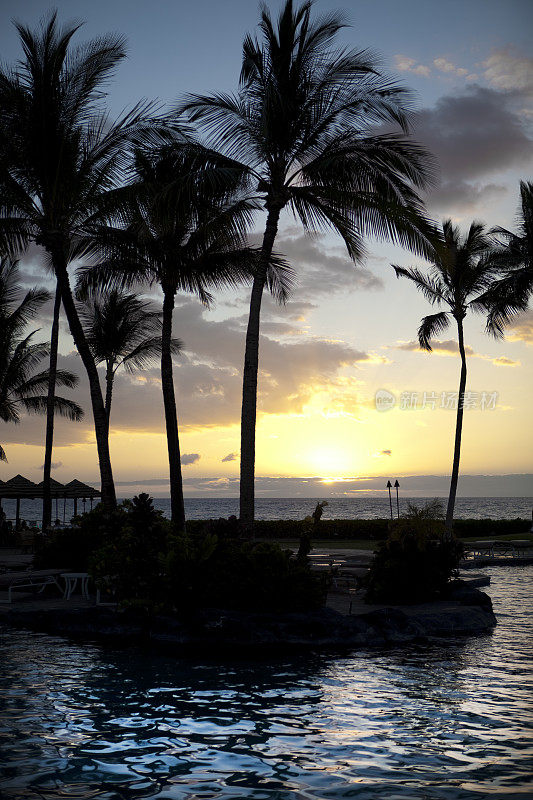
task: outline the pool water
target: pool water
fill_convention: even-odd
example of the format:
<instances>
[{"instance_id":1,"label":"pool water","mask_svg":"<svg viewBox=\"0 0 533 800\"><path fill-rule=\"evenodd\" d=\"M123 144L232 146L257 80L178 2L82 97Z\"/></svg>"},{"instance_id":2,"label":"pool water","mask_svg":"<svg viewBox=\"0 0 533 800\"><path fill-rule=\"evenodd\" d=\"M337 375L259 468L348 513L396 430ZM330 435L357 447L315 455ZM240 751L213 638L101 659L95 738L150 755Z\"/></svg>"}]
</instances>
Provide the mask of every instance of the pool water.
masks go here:
<instances>
[{"instance_id":1,"label":"pool water","mask_svg":"<svg viewBox=\"0 0 533 800\"><path fill-rule=\"evenodd\" d=\"M533 618L532 567L487 567L492 579L490 592L499 623L492 635L387 650L356 652L348 655L304 654L268 661L198 662L129 649L118 650L5 628L0 632L2 651L0 674L0 798L68 798L117 800L139 798L288 800L334 798L419 798L423 799L526 798L533 796L531 779L533 746L532 691Z\"/></svg>"}]
</instances>

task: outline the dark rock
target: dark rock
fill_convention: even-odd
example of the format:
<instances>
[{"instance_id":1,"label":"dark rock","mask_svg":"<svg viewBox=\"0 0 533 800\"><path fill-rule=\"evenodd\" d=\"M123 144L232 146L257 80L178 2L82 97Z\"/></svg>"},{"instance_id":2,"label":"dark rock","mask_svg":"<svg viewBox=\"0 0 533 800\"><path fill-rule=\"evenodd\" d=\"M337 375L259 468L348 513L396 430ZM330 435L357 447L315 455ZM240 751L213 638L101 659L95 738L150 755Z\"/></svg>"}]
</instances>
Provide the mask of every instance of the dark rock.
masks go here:
<instances>
[{"instance_id":1,"label":"dark rock","mask_svg":"<svg viewBox=\"0 0 533 800\"><path fill-rule=\"evenodd\" d=\"M426 640L436 637L484 633L491 630L496 623L490 600L483 592L465 587L455 587L453 600L416 606L374 609L362 614L347 616L328 608L306 613L248 613L243 611L204 609L183 617L153 616L135 609L124 611L99 607L45 611L10 611L5 620L13 625L54 634L90 640L103 640L117 645L134 643L154 645L181 652L204 650L213 654L243 652L247 654L295 648L338 648L381 647Z\"/></svg>"}]
</instances>

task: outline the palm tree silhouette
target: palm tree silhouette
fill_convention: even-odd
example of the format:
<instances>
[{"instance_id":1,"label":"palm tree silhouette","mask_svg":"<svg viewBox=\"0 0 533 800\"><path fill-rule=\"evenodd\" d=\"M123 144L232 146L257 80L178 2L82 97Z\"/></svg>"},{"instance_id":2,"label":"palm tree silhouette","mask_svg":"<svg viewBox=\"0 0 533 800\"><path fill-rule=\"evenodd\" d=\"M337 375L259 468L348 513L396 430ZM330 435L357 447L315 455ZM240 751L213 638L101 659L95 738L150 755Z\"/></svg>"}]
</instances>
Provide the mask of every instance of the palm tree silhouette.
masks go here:
<instances>
[{"instance_id":1,"label":"palm tree silhouette","mask_svg":"<svg viewBox=\"0 0 533 800\"><path fill-rule=\"evenodd\" d=\"M161 341L161 372L170 474L171 516L178 529L185 529L185 519L178 425L173 376L172 351L172 322L176 293L183 292L195 294L206 305L212 300L209 290L232 286L250 278L256 259L254 250L243 244L256 205L239 195L241 174L223 158L191 143L176 141L156 151L137 150L135 161L136 179L122 190L117 190L116 202L122 209L120 219L97 232L103 257L99 265L80 272L80 287L117 285L123 288L141 281L159 285L163 293ZM282 299L286 296L291 277L281 261L269 269L268 278L272 291Z\"/></svg>"},{"instance_id":2,"label":"palm tree silhouette","mask_svg":"<svg viewBox=\"0 0 533 800\"><path fill-rule=\"evenodd\" d=\"M188 97L178 109L203 127L209 145L217 148L246 169L250 183L261 198L267 215L260 260L252 286L244 363L241 427L240 517L246 524L254 521L255 438L260 314L269 261L276 239L281 211L287 207L298 217L306 230L331 229L342 237L350 257L355 261L363 257L365 235L391 240L422 254L431 255L431 228L415 189L425 187L430 177L429 160L424 150L401 134L371 132L382 124L399 126L407 133L409 94L379 70L376 60L367 52L341 50L334 40L345 24L340 16L332 13L311 20L311 1L294 8L292 0L286 0L275 25L267 8L263 7L259 24L262 42L248 34L244 41L239 93Z\"/></svg>"},{"instance_id":3,"label":"palm tree silhouette","mask_svg":"<svg viewBox=\"0 0 533 800\"><path fill-rule=\"evenodd\" d=\"M44 248L56 278L61 300L73 338L88 375L99 461L103 504L108 510L115 505L116 499L108 445L106 414L97 370L77 312L71 288L68 269L73 261L91 252L92 244L86 230L108 199L108 191L121 182L130 140L147 135L148 127L143 121L149 110L147 106L138 106L114 123L100 107L106 81L125 54L124 38L111 35L100 37L74 48L71 41L80 26L70 24L61 29L55 12L45 19L36 33L21 23L15 23L25 57L12 69L0 67L0 104L2 111L0 126L0 235L10 253L18 252L31 240ZM54 392L54 361L50 373L50 397Z\"/></svg>"},{"instance_id":4,"label":"palm tree silhouette","mask_svg":"<svg viewBox=\"0 0 533 800\"><path fill-rule=\"evenodd\" d=\"M497 326L503 335L506 324L519 312L527 309L529 299L533 290L533 182L520 181L520 204L517 216L517 231L513 232L501 227L495 227L489 232L496 238L497 244L492 256L493 260L502 268L504 275L494 285L490 294L492 301L491 322L492 326Z\"/></svg>"},{"instance_id":5,"label":"palm tree silhouette","mask_svg":"<svg viewBox=\"0 0 533 800\"><path fill-rule=\"evenodd\" d=\"M449 220L445 220L442 227L444 240L432 261L433 267L427 275L415 268L405 268L393 265L397 276L410 279L432 305L446 306L447 310L424 317L418 330L418 338L421 349L432 351L431 340L449 326L452 318L456 321L458 336L458 346L461 362L453 461L449 496L446 515L446 535L451 538L459 472L465 389L467 378L467 367L463 323L469 310L487 315L487 331L496 337L500 336L500 331L491 314L492 304L490 297L490 289L501 272L501 267L490 258L492 244L490 237L480 222L473 222L466 236L462 238L459 229Z\"/></svg>"},{"instance_id":6,"label":"palm tree silhouette","mask_svg":"<svg viewBox=\"0 0 533 800\"><path fill-rule=\"evenodd\" d=\"M105 378L106 382L105 407L109 424L113 392L114 377L120 367L131 373L148 366L161 355L161 312L153 309L153 305L138 298L136 294L127 294L115 288L108 291L92 293L79 308L80 317L96 364L105 363ZM171 340L171 352L176 355L181 351L182 343L176 339Z\"/></svg>"},{"instance_id":7,"label":"palm tree silhouette","mask_svg":"<svg viewBox=\"0 0 533 800\"><path fill-rule=\"evenodd\" d=\"M4 256L0 261L0 419L7 423L20 423L20 412L45 414L47 409L47 396L43 393L48 389L49 371L36 371L40 363L49 355L50 344L33 342L38 329L26 334L25 329L41 308L50 298L49 293L41 289L31 289L18 303L18 263ZM54 396L54 412L74 421L82 419L83 411L79 405L70 399ZM68 370L56 370L57 385L73 388L77 385L78 377ZM8 461L4 450L0 445L0 460Z\"/></svg>"}]
</instances>

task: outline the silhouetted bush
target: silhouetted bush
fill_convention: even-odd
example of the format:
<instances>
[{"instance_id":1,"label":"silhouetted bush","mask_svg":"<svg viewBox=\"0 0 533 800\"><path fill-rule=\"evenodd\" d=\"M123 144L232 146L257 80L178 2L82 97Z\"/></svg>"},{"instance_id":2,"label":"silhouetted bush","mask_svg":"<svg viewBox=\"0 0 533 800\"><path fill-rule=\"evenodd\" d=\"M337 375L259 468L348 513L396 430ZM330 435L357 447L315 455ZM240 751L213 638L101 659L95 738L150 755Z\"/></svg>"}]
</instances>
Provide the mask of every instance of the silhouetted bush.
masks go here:
<instances>
[{"instance_id":1,"label":"silhouetted bush","mask_svg":"<svg viewBox=\"0 0 533 800\"><path fill-rule=\"evenodd\" d=\"M277 544L241 539L241 530L236 518L214 520L204 523L202 529L188 534L176 533L169 522L153 509L150 499L142 495L123 510L120 530L100 547L89 560L89 569L99 587L113 587L114 597L124 605L142 607L152 611L171 613L187 613L199 608L212 607L251 610L301 610L318 607L324 603L326 586L322 578L312 574L306 560L298 559Z\"/></svg>"},{"instance_id":2,"label":"silhouetted bush","mask_svg":"<svg viewBox=\"0 0 533 800\"><path fill-rule=\"evenodd\" d=\"M376 603L408 604L428 601L444 595L451 579L455 575L462 553L462 545L454 538L450 540L444 540L444 517L442 505L437 501L431 501L420 509L411 504L405 517L390 523L389 536L376 553L364 582L366 589L366 601Z\"/></svg>"},{"instance_id":3,"label":"silhouetted bush","mask_svg":"<svg viewBox=\"0 0 533 800\"><path fill-rule=\"evenodd\" d=\"M389 533L390 519L322 519L312 529L312 539L355 541L361 540L384 541ZM523 518L515 519L458 519L454 521L454 531L458 538L489 538L493 536L525 534L530 530L531 521ZM258 539L274 540L293 539L300 539L305 529L306 524L304 520L259 520L254 523L254 536ZM206 520L189 520L186 525L191 535L201 532L206 524Z\"/></svg>"},{"instance_id":4,"label":"silhouetted bush","mask_svg":"<svg viewBox=\"0 0 533 800\"><path fill-rule=\"evenodd\" d=\"M388 531L388 519L321 519L318 523L314 524L311 533L313 539L364 540L378 540L386 538ZM255 539L277 540L290 539L297 539L306 534L309 523L305 520L259 520L254 523L253 530ZM206 523L206 520L189 520L186 525L191 535L201 531Z\"/></svg>"},{"instance_id":5,"label":"silhouetted bush","mask_svg":"<svg viewBox=\"0 0 533 800\"><path fill-rule=\"evenodd\" d=\"M34 566L39 569L52 568L63 568L75 571L87 571L92 554L107 541L117 536L125 524L127 510L131 505L131 501L126 501L110 514L104 512L103 508L99 503L94 509L75 518L75 525L70 528L66 528L50 532L36 552Z\"/></svg>"}]
</instances>

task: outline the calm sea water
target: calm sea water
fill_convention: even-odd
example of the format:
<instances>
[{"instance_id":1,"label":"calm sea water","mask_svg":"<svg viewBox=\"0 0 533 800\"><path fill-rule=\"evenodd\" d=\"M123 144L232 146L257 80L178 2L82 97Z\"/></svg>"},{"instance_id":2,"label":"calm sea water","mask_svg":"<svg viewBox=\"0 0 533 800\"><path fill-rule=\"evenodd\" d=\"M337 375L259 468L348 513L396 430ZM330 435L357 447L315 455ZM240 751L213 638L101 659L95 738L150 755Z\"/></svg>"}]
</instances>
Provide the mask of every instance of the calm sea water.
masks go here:
<instances>
[{"instance_id":1,"label":"calm sea water","mask_svg":"<svg viewBox=\"0 0 533 800\"><path fill-rule=\"evenodd\" d=\"M451 800L514 799L531 797L533 670L533 567L492 567L490 592L499 622L493 634L384 651L360 652L349 655L310 654L261 662L198 662L131 650L116 650L77 644L49 636L9 630L0 631L3 656L0 671L0 797L11 800L24 798L94 800L152 799L195 800L248 798L252 800L328 800L335 798L406 800Z\"/></svg>"},{"instance_id":2,"label":"calm sea water","mask_svg":"<svg viewBox=\"0 0 533 800\"><path fill-rule=\"evenodd\" d=\"M533 505L533 497L463 497L456 500L456 518L472 518L513 519L518 517L531 519ZM323 519L344 518L380 518L388 517L390 512L388 497L357 497L355 498L330 498L324 512ZM257 498L256 503L256 518L261 520L276 519L302 519L311 514L319 498ZM190 519L214 519L239 514L239 498L185 498L186 515ZM39 501L23 500L21 504L21 517L27 520L39 520L42 512L42 505ZM72 502L60 500L53 504L53 515L69 521L74 511ZM419 497L413 498L399 496L400 514L407 509L407 503L412 502L419 506L431 497ZM154 498L154 505L170 518L170 498ZM8 518L15 518L15 501L3 500L3 506ZM78 512L83 511L83 504L79 501ZM396 514L396 500L394 499L394 511ZM90 507L88 502L86 508Z\"/></svg>"}]
</instances>

